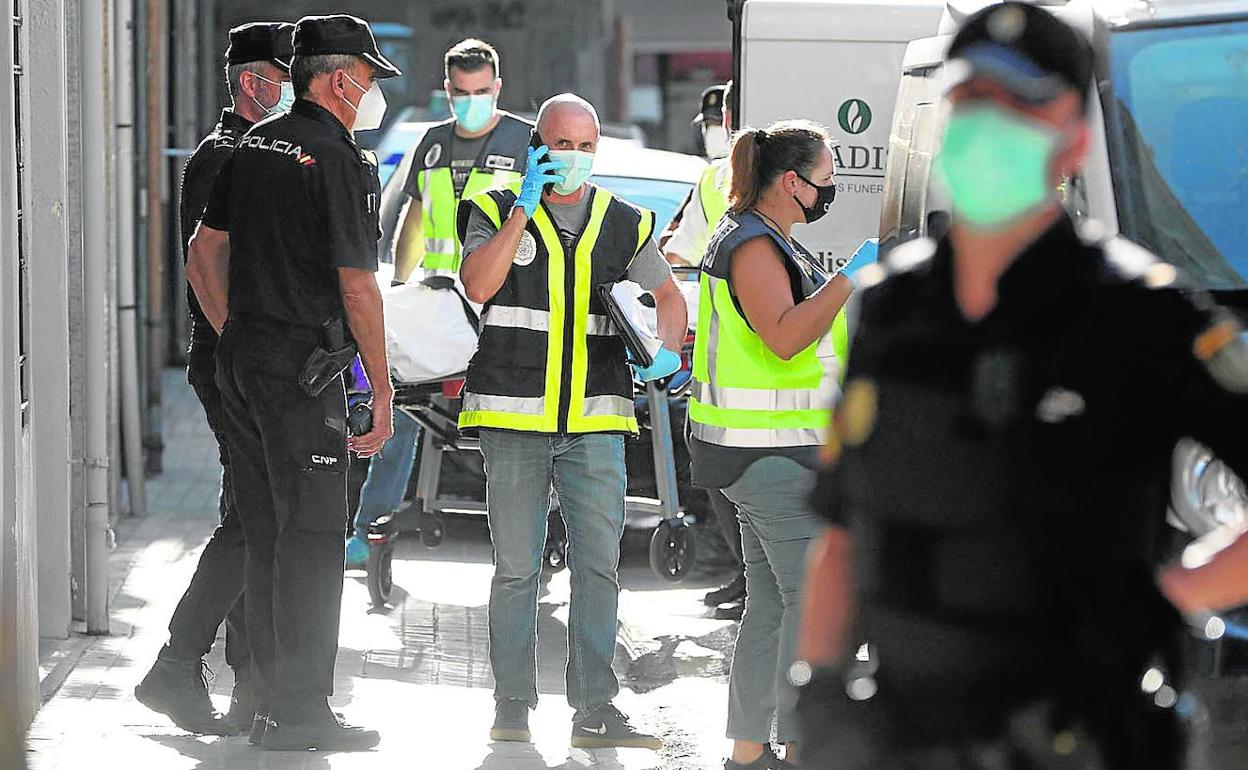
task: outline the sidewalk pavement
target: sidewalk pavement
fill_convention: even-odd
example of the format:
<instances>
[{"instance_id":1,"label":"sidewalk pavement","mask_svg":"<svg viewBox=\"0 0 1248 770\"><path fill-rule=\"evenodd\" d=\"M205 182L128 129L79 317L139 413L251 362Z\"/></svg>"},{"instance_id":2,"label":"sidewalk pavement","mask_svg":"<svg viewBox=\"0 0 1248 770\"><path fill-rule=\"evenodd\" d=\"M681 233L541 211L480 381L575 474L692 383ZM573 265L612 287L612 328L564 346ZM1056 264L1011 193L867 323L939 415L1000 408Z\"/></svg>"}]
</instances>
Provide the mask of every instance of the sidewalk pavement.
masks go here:
<instances>
[{"instance_id":1,"label":"sidewalk pavement","mask_svg":"<svg viewBox=\"0 0 1248 770\"><path fill-rule=\"evenodd\" d=\"M539 609L539 705L532 718L533 745L492 743L487 738L494 710L487 653L486 607L491 571L488 541L481 520L452 522L445 546L432 552L405 541L395 559L394 610L371 614L362 573L347 573L333 706L351 722L381 730L383 740L377 751L355 754L260 752L244 739L190 736L135 701L133 691L167 638L166 623L192 574L201 549L216 523L217 466L214 447L198 404L179 371L169 371L165 381L165 472L149 482L149 516L120 522L110 566L112 578L111 635L49 644L42 661L45 704L27 737L31 770L103 770L107 768L213 769L378 768L403 764L440 769L647 768L706 770L722 766L727 695L724 675L734 632L732 625L703 617L698 602L702 588L662 586L641 567L628 567L621 602L622 623L616 666L626 687L616 702L637 724L662 736L666 747L659 753L631 749L590 751L569 748L571 711L562 695L569 586L567 572L556 574L544 586ZM219 639L208 661L218 675L210 688L219 709L225 710L233 681Z\"/></svg>"}]
</instances>

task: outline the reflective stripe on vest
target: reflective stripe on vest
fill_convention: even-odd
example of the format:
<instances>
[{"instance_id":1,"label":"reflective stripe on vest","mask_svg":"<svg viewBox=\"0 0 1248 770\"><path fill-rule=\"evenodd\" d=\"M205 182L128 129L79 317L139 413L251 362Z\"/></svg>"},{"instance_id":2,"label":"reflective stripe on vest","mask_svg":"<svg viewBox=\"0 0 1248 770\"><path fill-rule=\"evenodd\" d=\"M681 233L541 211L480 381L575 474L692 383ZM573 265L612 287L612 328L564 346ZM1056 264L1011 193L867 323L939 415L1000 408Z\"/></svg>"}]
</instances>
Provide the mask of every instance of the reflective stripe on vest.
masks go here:
<instances>
[{"instance_id":1,"label":"reflective stripe on vest","mask_svg":"<svg viewBox=\"0 0 1248 770\"><path fill-rule=\"evenodd\" d=\"M548 310L490 304L483 313L482 325L523 329L545 334L545 393L535 399L465 392L459 423L460 428L483 427L550 433L559 432L560 403L564 384L565 324L572 323L567 421L567 433L638 432L633 399L611 394L586 395L589 362L587 336L616 334L607 315L590 314L593 254L606 215L614 197L604 189L591 187L594 196L590 204L590 214L572 259L567 258L555 227L544 205L538 207L531 222L548 256L547 276ZM470 200L497 228L502 226L502 213L491 194L482 194ZM636 241L622 246L634 255L653 233L653 215L641 216ZM567 265L574 269L572 297L568 297L565 282ZM517 183L509 188L518 193Z\"/></svg>"},{"instance_id":2,"label":"reflective stripe on vest","mask_svg":"<svg viewBox=\"0 0 1248 770\"><path fill-rule=\"evenodd\" d=\"M702 441L727 446L762 448L821 445L829 423L829 403L837 365L828 334L787 361L776 356L736 310L727 281L703 271L700 277L699 322L694 354L694 386L690 397L689 414L691 434Z\"/></svg>"},{"instance_id":3,"label":"reflective stripe on vest","mask_svg":"<svg viewBox=\"0 0 1248 770\"><path fill-rule=\"evenodd\" d=\"M425 249L422 265L425 269L446 272L457 272L462 261L456 231L456 214L459 201L455 196L452 174L449 166L419 170L417 177L417 186L420 193L422 210L422 233ZM522 178L518 173L500 170L488 171L472 168L461 198L471 198L493 189L502 189Z\"/></svg>"}]
</instances>

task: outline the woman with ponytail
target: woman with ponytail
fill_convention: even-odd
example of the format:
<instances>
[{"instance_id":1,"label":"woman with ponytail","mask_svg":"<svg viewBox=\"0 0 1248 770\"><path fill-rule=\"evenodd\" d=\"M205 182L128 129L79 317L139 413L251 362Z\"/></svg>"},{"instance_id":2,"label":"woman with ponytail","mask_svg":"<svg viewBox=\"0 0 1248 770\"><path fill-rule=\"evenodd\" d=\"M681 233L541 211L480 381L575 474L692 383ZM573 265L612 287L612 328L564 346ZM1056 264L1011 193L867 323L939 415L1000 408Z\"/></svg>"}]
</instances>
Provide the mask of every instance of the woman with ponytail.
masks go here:
<instances>
[{"instance_id":1,"label":"woman with ponytail","mask_svg":"<svg viewBox=\"0 0 1248 770\"><path fill-rule=\"evenodd\" d=\"M721 492L737 507L746 572L747 600L730 673L728 735L735 743L725 770L771 770L796 766L796 721L785 685L788 667L794 661L805 550L822 525L806 504L815 480L816 452L824 438L837 370L828 332L853 288L844 275L828 276L792 236L793 225L813 222L825 214L835 198L834 162L825 129L807 121L784 121L762 129L746 129L737 136L731 154L730 209L716 227L702 265L698 330L694 356L694 388L688 410L694 483ZM778 741L787 746L784 760L777 757L770 744L774 719Z\"/></svg>"}]
</instances>

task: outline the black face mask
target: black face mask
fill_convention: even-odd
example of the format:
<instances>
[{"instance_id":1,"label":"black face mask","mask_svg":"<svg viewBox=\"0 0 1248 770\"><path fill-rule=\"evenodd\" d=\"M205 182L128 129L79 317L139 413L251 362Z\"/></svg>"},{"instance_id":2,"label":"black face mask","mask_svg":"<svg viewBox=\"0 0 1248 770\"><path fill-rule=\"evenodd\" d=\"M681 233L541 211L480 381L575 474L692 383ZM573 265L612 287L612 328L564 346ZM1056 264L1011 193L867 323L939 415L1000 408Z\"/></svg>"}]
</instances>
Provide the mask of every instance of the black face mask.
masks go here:
<instances>
[{"instance_id":1,"label":"black face mask","mask_svg":"<svg viewBox=\"0 0 1248 770\"><path fill-rule=\"evenodd\" d=\"M794 173L805 183L816 189L817 195L815 203L810 207L805 206L794 193L794 198L803 211L806 223L812 223L823 217L829 210L836 197L836 183L825 186L816 185L801 174L795 171Z\"/></svg>"}]
</instances>

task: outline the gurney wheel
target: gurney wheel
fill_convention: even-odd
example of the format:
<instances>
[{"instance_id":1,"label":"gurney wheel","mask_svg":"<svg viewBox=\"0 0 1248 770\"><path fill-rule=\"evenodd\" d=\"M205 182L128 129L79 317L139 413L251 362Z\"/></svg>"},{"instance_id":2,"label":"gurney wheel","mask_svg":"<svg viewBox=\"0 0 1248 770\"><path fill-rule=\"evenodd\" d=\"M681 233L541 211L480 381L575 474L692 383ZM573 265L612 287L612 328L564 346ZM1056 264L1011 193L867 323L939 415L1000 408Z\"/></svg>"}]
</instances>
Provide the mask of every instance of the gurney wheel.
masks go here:
<instances>
[{"instance_id":1,"label":"gurney wheel","mask_svg":"<svg viewBox=\"0 0 1248 770\"><path fill-rule=\"evenodd\" d=\"M427 513L420 516L420 535L422 543L427 547L432 548L438 547L443 541L444 537L444 522L441 516L436 513Z\"/></svg>"},{"instance_id":2,"label":"gurney wheel","mask_svg":"<svg viewBox=\"0 0 1248 770\"><path fill-rule=\"evenodd\" d=\"M392 567L394 547L387 543L370 545L366 568L367 572L367 586L373 606L378 609L384 608L389 600L393 587Z\"/></svg>"},{"instance_id":3,"label":"gurney wheel","mask_svg":"<svg viewBox=\"0 0 1248 770\"><path fill-rule=\"evenodd\" d=\"M670 582L679 582L686 578L696 562L695 538L692 529L683 522L662 521L656 529L650 542L650 562L653 570L661 578Z\"/></svg>"}]
</instances>

